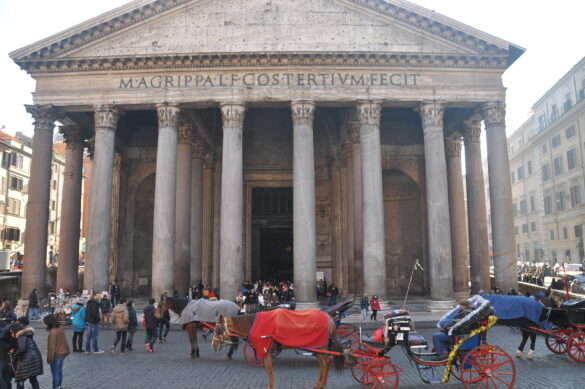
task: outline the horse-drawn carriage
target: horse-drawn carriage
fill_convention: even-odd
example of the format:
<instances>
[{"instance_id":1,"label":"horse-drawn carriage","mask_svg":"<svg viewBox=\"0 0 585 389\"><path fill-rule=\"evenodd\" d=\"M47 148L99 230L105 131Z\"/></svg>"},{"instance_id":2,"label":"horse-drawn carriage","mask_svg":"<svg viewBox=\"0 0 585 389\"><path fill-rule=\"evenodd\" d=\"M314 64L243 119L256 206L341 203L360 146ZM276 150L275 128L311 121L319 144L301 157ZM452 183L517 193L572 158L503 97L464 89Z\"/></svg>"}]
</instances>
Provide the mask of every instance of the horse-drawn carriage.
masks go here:
<instances>
[{"instance_id":1,"label":"horse-drawn carriage","mask_svg":"<svg viewBox=\"0 0 585 389\"><path fill-rule=\"evenodd\" d=\"M220 318L215 327L213 346L217 350L234 336L249 336L248 340L258 358L265 358L265 364L269 378L269 388L273 388L272 358L275 351L285 348L298 349L316 356L321 368L315 389L326 387L329 364L328 359L332 355L336 366L351 366L353 377L367 388L397 388L400 370L387 355L395 346L402 347L410 361L418 370L424 383L446 382L451 375L462 381L466 388L490 387L495 388L513 388L516 375L515 365L509 355L499 347L487 344L486 331L497 322L489 303L478 295L470 299L475 308L467 315L449 326L449 334L457 338L453 349L446 360L436 361L436 354L421 350L427 348L426 340L413 332L414 326L407 309L402 309L390 313L385 320L383 342L374 342L360 339L357 347L347 342L345 350L338 340L335 331L331 331L334 321L319 311L290 313L275 311L266 316ZM471 348L463 347L474 339L477 343ZM322 337L315 337L315 332L319 332ZM445 315L453 315L454 310Z\"/></svg>"},{"instance_id":2,"label":"horse-drawn carriage","mask_svg":"<svg viewBox=\"0 0 585 389\"><path fill-rule=\"evenodd\" d=\"M545 336L546 345L550 351L556 354L567 354L577 362L585 363L585 300L571 300L564 303L558 308L552 306L546 307L537 301L521 296L508 296L486 295L485 298L489 299L496 310L499 319L497 323L517 327L524 331L528 331Z\"/></svg>"},{"instance_id":3,"label":"horse-drawn carriage","mask_svg":"<svg viewBox=\"0 0 585 389\"><path fill-rule=\"evenodd\" d=\"M393 364L391 358L386 355L395 347L401 347L411 363L417 370L424 383L445 383L452 376L463 382L466 388L480 388L484 386L492 388L513 388L516 374L515 366L510 356L501 348L487 343L487 331L497 320L494 316L490 303L479 296L475 296L469 300L473 310L459 320L452 322L447 326L448 334L455 338L454 346L446 360L438 360L435 353L427 351L428 345L425 339L414 331L414 324L407 309L394 310L385 315L385 322L382 342L374 342L366 338L362 341L360 350L352 350L351 357L355 360L351 367L353 377L367 388L394 388L398 387L400 368ZM455 308L444 316L443 320L454 317L459 309Z\"/></svg>"},{"instance_id":4,"label":"horse-drawn carriage","mask_svg":"<svg viewBox=\"0 0 585 389\"><path fill-rule=\"evenodd\" d=\"M558 308L546 308L544 312L546 320L552 323L555 327L550 331L545 330L538 328L530 328L533 330L545 336L546 344L550 351L556 354L563 354L568 353L571 358L578 362L585 363L585 300L571 300L568 302L564 303Z\"/></svg>"}]
</instances>

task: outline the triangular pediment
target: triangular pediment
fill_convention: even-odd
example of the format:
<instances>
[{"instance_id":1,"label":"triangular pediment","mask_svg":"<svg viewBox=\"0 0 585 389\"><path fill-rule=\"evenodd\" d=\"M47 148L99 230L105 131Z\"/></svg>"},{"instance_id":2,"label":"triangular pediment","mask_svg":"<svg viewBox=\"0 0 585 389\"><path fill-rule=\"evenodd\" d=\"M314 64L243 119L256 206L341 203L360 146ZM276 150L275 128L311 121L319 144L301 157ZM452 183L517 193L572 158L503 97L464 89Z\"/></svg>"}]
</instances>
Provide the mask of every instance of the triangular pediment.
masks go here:
<instances>
[{"instance_id":1,"label":"triangular pediment","mask_svg":"<svg viewBox=\"0 0 585 389\"><path fill-rule=\"evenodd\" d=\"M403 0L155 0L138 0L78 26L14 52L10 55L22 66L29 61L65 61L75 59L161 57L208 54L265 53L370 53L416 55L490 55L505 58L504 63L510 63L524 50L508 43Z\"/></svg>"}]
</instances>

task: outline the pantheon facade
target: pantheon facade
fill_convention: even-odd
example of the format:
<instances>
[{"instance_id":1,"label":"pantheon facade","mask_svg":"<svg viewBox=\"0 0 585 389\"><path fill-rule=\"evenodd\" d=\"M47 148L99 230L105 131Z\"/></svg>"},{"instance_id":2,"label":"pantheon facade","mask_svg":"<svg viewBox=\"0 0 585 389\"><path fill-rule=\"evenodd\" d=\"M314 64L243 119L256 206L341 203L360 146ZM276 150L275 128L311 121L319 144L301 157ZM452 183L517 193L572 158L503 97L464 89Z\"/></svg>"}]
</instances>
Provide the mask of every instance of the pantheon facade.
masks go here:
<instances>
[{"instance_id":1,"label":"pantheon facade","mask_svg":"<svg viewBox=\"0 0 585 389\"><path fill-rule=\"evenodd\" d=\"M403 296L413 274L411 291L444 302L459 292L487 290L490 284L487 225L480 133L486 131L496 285L505 289L516 287L516 267L511 194L505 126L505 91L502 74L525 49L404 0L137 0L10 54L14 61L35 79L34 105L26 106L34 121L34 144L26 229L22 294L25 298L33 288L44 289L51 150L55 124L64 135L67 147L57 288L102 291L117 278L125 294L155 296L199 282L220 290L223 298L233 298L244 280L293 279L298 303L315 303L315 281L320 277L337 284L345 295ZM85 148L93 158L84 285L78 285L78 265L82 159ZM465 187L462 175L462 153L466 165Z\"/></svg>"}]
</instances>

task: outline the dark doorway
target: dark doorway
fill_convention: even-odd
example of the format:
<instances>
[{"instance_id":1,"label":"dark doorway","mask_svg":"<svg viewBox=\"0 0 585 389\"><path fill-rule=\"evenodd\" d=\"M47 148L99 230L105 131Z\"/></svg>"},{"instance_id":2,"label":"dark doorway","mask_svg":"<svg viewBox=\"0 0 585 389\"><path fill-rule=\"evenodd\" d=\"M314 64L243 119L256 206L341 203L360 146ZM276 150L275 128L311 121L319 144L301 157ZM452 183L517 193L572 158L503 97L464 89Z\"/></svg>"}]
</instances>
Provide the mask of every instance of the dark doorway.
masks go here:
<instances>
[{"instance_id":1,"label":"dark doorway","mask_svg":"<svg viewBox=\"0 0 585 389\"><path fill-rule=\"evenodd\" d=\"M252 231L253 235L252 252L252 275L254 280L263 279L287 280L293 278L293 241L292 218L292 188L288 187L280 188L254 188L252 195Z\"/></svg>"}]
</instances>

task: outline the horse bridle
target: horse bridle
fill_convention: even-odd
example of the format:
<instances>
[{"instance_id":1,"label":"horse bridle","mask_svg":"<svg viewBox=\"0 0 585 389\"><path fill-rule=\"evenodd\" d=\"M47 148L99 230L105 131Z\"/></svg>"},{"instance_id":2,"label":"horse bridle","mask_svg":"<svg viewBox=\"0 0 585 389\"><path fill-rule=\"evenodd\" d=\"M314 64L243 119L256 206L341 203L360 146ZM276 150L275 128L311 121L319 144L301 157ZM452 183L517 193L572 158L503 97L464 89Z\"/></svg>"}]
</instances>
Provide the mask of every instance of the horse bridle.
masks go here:
<instances>
[{"instance_id":1,"label":"horse bridle","mask_svg":"<svg viewBox=\"0 0 585 389\"><path fill-rule=\"evenodd\" d=\"M234 335L229 331L227 321L227 317L223 316L223 329L218 325L215 326L212 342L217 341L221 348L226 344L233 345L238 343L236 342L223 340L227 338L230 339L233 337L242 337L234 332ZM225 331L225 336L224 334Z\"/></svg>"}]
</instances>

